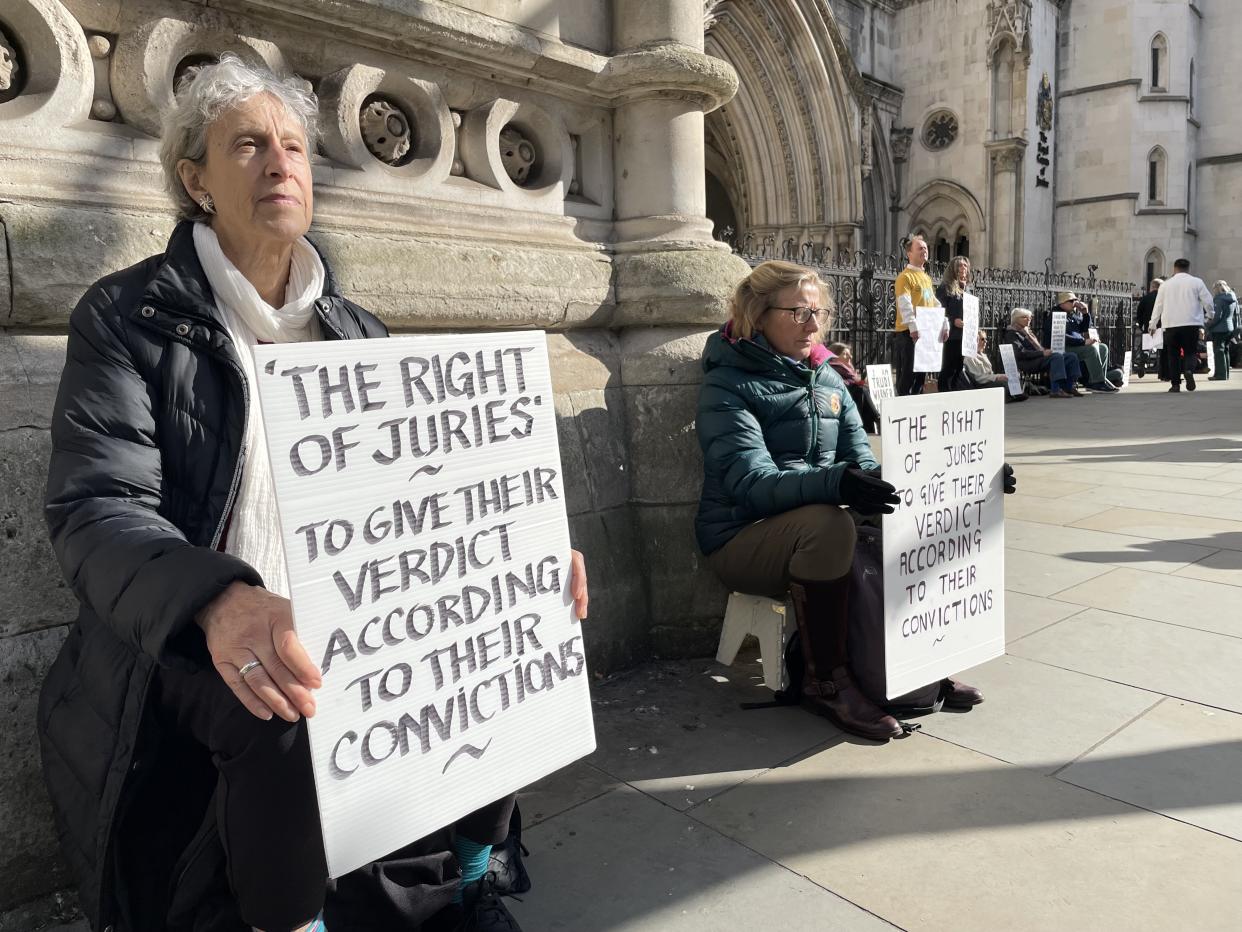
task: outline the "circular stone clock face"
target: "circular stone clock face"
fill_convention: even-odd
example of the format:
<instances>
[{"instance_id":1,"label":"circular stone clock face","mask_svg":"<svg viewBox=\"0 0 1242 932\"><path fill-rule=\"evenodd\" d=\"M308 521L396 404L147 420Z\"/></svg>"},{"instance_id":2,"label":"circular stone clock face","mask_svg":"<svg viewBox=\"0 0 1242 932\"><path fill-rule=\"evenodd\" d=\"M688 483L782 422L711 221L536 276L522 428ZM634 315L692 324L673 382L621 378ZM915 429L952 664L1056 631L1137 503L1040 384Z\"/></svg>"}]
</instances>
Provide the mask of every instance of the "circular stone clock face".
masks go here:
<instances>
[{"instance_id":1,"label":"circular stone clock face","mask_svg":"<svg viewBox=\"0 0 1242 932\"><path fill-rule=\"evenodd\" d=\"M954 142L958 134L958 122L956 116L947 110L941 110L930 115L925 122L922 135L923 144L932 150L941 150L946 148Z\"/></svg>"}]
</instances>

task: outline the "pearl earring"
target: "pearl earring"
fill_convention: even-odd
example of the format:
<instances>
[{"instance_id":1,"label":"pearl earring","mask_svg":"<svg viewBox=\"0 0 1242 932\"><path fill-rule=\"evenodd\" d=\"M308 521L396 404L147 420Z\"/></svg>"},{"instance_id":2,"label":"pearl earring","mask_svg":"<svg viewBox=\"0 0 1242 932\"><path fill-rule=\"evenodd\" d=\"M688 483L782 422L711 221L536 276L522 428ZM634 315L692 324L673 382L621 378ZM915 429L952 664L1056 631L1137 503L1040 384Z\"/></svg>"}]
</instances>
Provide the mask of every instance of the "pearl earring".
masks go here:
<instances>
[{"instance_id":1,"label":"pearl earring","mask_svg":"<svg viewBox=\"0 0 1242 932\"><path fill-rule=\"evenodd\" d=\"M214 202L210 195L211 194L205 194L199 199L198 203L200 207L206 214L211 215L215 214L215 209Z\"/></svg>"}]
</instances>

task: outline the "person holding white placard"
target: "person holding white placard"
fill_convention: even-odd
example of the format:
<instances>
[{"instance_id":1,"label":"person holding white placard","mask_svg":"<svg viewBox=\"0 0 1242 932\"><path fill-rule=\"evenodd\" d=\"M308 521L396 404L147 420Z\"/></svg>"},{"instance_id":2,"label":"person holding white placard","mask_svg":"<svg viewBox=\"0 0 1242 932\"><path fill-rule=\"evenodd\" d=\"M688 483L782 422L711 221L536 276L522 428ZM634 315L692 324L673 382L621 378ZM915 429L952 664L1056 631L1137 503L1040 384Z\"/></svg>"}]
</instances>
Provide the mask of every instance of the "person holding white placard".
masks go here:
<instances>
[{"instance_id":1,"label":"person holding white placard","mask_svg":"<svg viewBox=\"0 0 1242 932\"><path fill-rule=\"evenodd\" d=\"M1111 379L1121 380L1120 370L1110 370L1110 354L1108 346L1098 339L1090 310L1073 292L1066 291L1056 294L1057 309L1066 313L1065 340L1065 351L1077 357L1087 373L1088 388L1098 392L1109 393L1120 390Z\"/></svg>"},{"instance_id":2,"label":"person holding white placard","mask_svg":"<svg viewBox=\"0 0 1242 932\"><path fill-rule=\"evenodd\" d=\"M324 930L324 907L337 928L362 929L380 916L400 916L412 927L438 913L446 923L513 932L518 927L488 889L476 883L466 906L451 906L464 877L481 877L490 845L508 835L511 796L409 846L386 861L336 879L330 893L304 717L315 715L320 669L295 634L267 449L256 401L255 344L387 337L383 322L342 297L322 256L305 236L312 219L316 100L298 79L283 79L228 54L186 76L166 113L161 153L167 187L181 217L163 253L92 285L72 314L64 371L52 423L46 513L54 550L81 610L43 685L38 718L44 768L66 858L81 888L81 903L94 929L194 929ZM575 555L572 588L580 617L586 614L586 583L580 555ZM402 805L436 805L412 792Z\"/></svg>"},{"instance_id":3,"label":"person holding white placard","mask_svg":"<svg viewBox=\"0 0 1242 932\"><path fill-rule=\"evenodd\" d=\"M916 312L917 307L938 307L934 285L925 268L929 253L927 244L922 234L915 234L909 240L906 252L908 264L895 280L894 289L896 306L892 350L892 362L898 396L922 393L925 379L925 372L915 372L915 346L919 339Z\"/></svg>"},{"instance_id":4,"label":"person holding white placard","mask_svg":"<svg viewBox=\"0 0 1242 932\"><path fill-rule=\"evenodd\" d=\"M815 271L780 261L759 264L735 289L728 323L709 337L703 353L704 376L695 424L704 460L704 480L694 531L709 568L733 591L793 601L804 658L803 705L852 734L883 741L903 733L899 723L867 698L852 679L846 642L851 567L857 538L854 522L844 505L863 515L890 513L897 502L894 487L883 479L848 391L829 363L829 353L819 341L830 315L829 301ZM946 702L968 705L982 700L978 691L954 681Z\"/></svg>"},{"instance_id":5,"label":"person holding white placard","mask_svg":"<svg viewBox=\"0 0 1242 932\"><path fill-rule=\"evenodd\" d=\"M969 258L962 256L954 256L947 265L943 278L936 291L936 299L945 308L947 331L943 347L942 361L937 383L938 391L950 391L968 387L963 378L963 332L964 326L963 297L968 291L971 281L971 266Z\"/></svg>"},{"instance_id":6,"label":"person holding white placard","mask_svg":"<svg viewBox=\"0 0 1242 932\"><path fill-rule=\"evenodd\" d=\"M977 350L976 355L964 358L964 368L969 385L971 389L990 388L1008 389L1008 376L1004 373L995 373L990 360L986 354L988 342L986 330L979 330L977 337ZM1005 400L1016 402L1025 401L1028 397L1023 390L1015 394L1007 391Z\"/></svg>"},{"instance_id":7,"label":"person holding white placard","mask_svg":"<svg viewBox=\"0 0 1242 932\"><path fill-rule=\"evenodd\" d=\"M1011 312L1011 323L1002 340L1012 346L1019 369L1023 372L1049 372L1051 383L1050 397L1057 398L1081 397L1082 393L1077 390L1077 382L1082 370L1077 358L1070 354L1044 348L1030 327L1033 317L1032 311L1025 308L1014 308Z\"/></svg>"}]
</instances>

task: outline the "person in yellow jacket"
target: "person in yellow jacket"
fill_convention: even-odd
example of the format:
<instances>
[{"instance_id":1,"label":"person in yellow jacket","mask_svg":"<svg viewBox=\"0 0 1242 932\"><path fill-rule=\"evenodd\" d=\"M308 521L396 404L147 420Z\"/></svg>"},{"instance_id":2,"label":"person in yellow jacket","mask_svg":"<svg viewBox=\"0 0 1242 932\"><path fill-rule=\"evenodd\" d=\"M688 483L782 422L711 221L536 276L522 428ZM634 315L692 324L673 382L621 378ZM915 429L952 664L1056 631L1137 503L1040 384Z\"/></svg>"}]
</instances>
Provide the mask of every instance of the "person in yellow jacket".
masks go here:
<instances>
[{"instance_id":1,"label":"person in yellow jacket","mask_svg":"<svg viewBox=\"0 0 1242 932\"><path fill-rule=\"evenodd\" d=\"M918 339L915 307L939 307L940 303L935 295L935 286L925 269L929 253L928 246L922 234L915 234L909 240L906 253L908 264L895 281L896 313L892 360L897 395L921 394L926 374L914 372L915 343Z\"/></svg>"}]
</instances>

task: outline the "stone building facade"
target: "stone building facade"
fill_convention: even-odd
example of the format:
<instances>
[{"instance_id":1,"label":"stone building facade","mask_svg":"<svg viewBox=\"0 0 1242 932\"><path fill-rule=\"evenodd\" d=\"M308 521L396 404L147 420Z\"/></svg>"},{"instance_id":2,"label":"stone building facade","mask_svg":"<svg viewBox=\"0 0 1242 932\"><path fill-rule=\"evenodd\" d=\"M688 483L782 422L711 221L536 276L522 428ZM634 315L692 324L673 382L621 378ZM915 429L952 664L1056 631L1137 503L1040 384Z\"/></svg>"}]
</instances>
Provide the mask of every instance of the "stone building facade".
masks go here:
<instances>
[{"instance_id":1,"label":"stone building facade","mask_svg":"<svg viewBox=\"0 0 1242 932\"><path fill-rule=\"evenodd\" d=\"M1062 142L1057 177L1056 247L1059 255L1090 255L1103 275L1142 281L1172 272L1172 262L1181 255L1192 259L1196 275L1236 281L1242 272L1237 218L1242 207L1242 137L1238 129L1234 62L1242 35L1237 5L1227 0L1093 0L1068 3L1060 24L1060 81L1057 126Z\"/></svg>"},{"instance_id":2,"label":"stone building facade","mask_svg":"<svg viewBox=\"0 0 1242 932\"><path fill-rule=\"evenodd\" d=\"M816 247L891 252L909 230L926 234L935 259L966 251L979 266L1085 271L1092 265L1097 278L1139 282L1169 271L1176 256L1188 256L1208 279L1241 275L1235 218L1242 207L1242 150L1230 105L1234 95L1230 62L1242 39L1242 25L1230 0L794 0L777 3L709 0L707 49L735 66L742 80L738 96L707 117L707 206L718 230L729 227L754 249L812 242Z\"/></svg>"}]
</instances>

